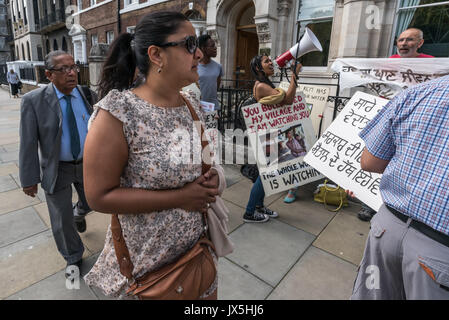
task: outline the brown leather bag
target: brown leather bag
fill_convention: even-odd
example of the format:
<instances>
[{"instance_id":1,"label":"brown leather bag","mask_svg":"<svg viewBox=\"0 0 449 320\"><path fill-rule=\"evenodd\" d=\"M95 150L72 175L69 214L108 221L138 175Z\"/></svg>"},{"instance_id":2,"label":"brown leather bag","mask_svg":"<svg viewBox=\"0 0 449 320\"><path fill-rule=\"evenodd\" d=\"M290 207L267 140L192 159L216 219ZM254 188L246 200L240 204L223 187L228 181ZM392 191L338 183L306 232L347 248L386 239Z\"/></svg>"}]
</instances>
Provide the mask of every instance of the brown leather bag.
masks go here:
<instances>
[{"instance_id":1,"label":"brown leather bag","mask_svg":"<svg viewBox=\"0 0 449 320\"><path fill-rule=\"evenodd\" d=\"M111 229L115 251L119 265L121 274L125 276L131 284L126 294L138 296L141 299L164 300L191 300L198 299L212 284L216 278L217 270L210 249L215 250L211 241L206 238L207 230L207 218L203 213L203 220L205 224L204 233L198 242L188 251L176 261L157 270L147 273L135 280L132 273L134 268L122 231L118 215L114 214L111 219ZM187 99L184 99L195 121L199 121L198 117ZM210 166L202 162L202 174L206 173L210 168ZM203 150L208 147L207 141L201 141ZM201 138L203 135L203 128L201 125Z\"/></svg>"}]
</instances>

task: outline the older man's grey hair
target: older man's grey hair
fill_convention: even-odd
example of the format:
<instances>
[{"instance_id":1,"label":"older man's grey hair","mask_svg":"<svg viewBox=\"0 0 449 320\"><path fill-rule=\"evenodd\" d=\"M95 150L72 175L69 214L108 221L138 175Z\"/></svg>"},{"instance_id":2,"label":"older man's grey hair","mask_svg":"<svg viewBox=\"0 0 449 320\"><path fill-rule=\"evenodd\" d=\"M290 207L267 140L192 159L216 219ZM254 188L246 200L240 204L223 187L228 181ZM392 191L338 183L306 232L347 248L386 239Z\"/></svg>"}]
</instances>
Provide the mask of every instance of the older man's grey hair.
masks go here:
<instances>
[{"instance_id":1,"label":"older man's grey hair","mask_svg":"<svg viewBox=\"0 0 449 320\"><path fill-rule=\"evenodd\" d=\"M55 66L54 62L54 58L64 55L69 55L68 53L62 50L54 50L56 51L51 51L50 53L46 55L44 59L45 63L45 68L46 70L50 70L54 68Z\"/></svg>"}]
</instances>

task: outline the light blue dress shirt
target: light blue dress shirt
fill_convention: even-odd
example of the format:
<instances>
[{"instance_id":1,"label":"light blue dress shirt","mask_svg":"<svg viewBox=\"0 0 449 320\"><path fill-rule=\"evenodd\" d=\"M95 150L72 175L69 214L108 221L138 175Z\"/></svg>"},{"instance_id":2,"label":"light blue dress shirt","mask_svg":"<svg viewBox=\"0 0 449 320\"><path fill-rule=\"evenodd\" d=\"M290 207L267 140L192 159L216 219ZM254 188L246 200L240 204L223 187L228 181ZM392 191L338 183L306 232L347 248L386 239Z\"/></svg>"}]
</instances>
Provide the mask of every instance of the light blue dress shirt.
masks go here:
<instances>
[{"instance_id":1,"label":"light blue dress shirt","mask_svg":"<svg viewBox=\"0 0 449 320\"><path fill-rule=\"evenodd\" d=\"M77 160L81 160L83 156L84 144L87 133L87 127L90 116L86 107L83 98L76 87L71 94L71 102L77 125L79 135L80 139L80 144L81 150ZM62 125L61 147L60 154L60 161L74 161L73 156L71 150L71 144L69 127L67 119L67 101L63 98L65 94L61 93L53 84L53 87L57 96L62 113L63 118Z\"/></svg>"}]
</instances>

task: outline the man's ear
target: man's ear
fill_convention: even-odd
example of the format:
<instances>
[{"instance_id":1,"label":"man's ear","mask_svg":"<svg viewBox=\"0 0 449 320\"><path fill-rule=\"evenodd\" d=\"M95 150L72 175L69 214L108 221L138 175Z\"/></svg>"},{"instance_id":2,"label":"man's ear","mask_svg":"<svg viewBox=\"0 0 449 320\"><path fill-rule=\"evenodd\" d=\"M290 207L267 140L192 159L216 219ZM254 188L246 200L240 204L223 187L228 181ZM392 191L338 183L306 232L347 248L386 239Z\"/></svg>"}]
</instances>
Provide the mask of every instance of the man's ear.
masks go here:
<instances>
[{"instance_id":1,"label":"man's ear","mask_svg":"<svg viewBox=\"0 0 449 320\"><path fill-rule=\"evenodd\" d=\"M420 49L418 48L422 48L421 47L424 43L424 39L421 39L419 43L417 48Z\"/></svg>"},{"instance_id":2,"label":"man's ear","mask_svg":"<svg viewBox=\"0 0 449 320\"><path fill-rule=\"evenodd\" d=\"M159 67L163 64L164 60L163 55L164 57L164 53L161 48L153 45L149 46L147 52L150 62L150 64L153 64Z\"/></svg>"},{"instance_id":3,"label":"man's ear","mask_svg":"<svg viewBox=\"0 0 449 320\"><path fill-rule=\"evenodd\" d=\"M52 72L48 70L45 70L45 75L50 82L52 82Z\"/></svg>"}]
</instances>

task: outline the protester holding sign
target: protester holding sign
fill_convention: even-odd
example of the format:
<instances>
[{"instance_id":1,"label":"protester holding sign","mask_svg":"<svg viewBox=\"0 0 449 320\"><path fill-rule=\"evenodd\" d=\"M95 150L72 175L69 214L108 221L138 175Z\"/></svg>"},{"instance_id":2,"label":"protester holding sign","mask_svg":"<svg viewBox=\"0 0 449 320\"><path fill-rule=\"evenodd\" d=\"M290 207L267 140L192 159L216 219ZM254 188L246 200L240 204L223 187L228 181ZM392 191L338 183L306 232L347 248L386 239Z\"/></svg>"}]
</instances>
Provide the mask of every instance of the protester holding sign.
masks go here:
<instances>
[{"instance_id":1,"label":"protester holding sign","mask_svg":"<svg viewBox=\"0 0 449 320\"><path fill-rule=\"evenodd\" d=\"M251 71L256 80L253 90L253 95L256 101L263 101L267 104L275 104L281 106L287 104L292 104L296 93L296 75L301 68L301 64L298 64L295 75L292 75L289 88L286 92L283 90L275 87L269 78L274 74L274 68L273 63L269 57L265 55L254 56L251 62ZM276 218L279 214L267 208L263 204L265 194L260 176L259 176L253 185L250 196L243 219L246 222L265 222L269 220L269 218Z\"/></svg>"},{"instance_id":2,"label":"protester holding sign","mask_svg":"<svg viewBox=\"0 0 449 320\"><path fill-rule=\"evenodd\" d=\"M449 299L449 189L447 185L449 168L449 75L436 80L407 89L398 95L383 108L364 129L360 134L366 145L361 157L361 166L363 170L379 173L383 173L380 184L380 192L384 203L371 221L371 228L357 278L353 290L352 299Z\"/></svg>"}]
</instances>

